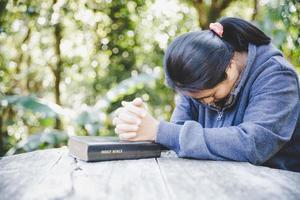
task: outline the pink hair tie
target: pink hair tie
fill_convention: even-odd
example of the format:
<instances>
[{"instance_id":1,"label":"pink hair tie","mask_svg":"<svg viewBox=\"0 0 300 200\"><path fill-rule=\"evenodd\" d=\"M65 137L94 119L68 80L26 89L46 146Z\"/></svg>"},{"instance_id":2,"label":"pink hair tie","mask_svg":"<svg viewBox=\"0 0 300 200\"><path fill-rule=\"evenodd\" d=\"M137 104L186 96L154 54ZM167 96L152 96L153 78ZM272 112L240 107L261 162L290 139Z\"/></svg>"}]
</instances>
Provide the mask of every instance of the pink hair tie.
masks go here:
<instances>
[{"instance_id":1,"label":"pink hair tie","mask_svg":"<svg viewBox=\"0 0 300 200\"><path fill-rule=\"evenodd\" d=\"M216 33L219 37L222 37L223 35L223 27L221 23L217 22L215 23L210 23L209 28L211 30Z\"/></svg>"}]
</instances>

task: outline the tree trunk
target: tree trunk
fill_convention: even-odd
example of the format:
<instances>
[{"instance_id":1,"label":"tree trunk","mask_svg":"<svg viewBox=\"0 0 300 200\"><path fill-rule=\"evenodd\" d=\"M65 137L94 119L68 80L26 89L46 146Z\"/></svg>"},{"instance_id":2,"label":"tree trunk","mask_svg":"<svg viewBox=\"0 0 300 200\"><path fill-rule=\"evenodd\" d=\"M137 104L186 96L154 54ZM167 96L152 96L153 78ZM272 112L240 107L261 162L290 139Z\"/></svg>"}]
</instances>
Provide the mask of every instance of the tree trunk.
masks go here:
<instances>
[{"instance_id":1,"label":"tree trunk","mask_svg":"<svg viewBox=\"0 0 300 200\"><path fill-rule=\"evenodd\" d=\"M26 44L28 41L31 35L31 30L29 25L28 24L28 29L26 34L22 41L21 42L17 47L17 51L20 52L20 53L16 61L16 69L15 73L16 73L14 80L14 84L12 88L20 88L23 94L26 94L26 87L23 86L22 81L19 77L19 75L21 72L21 67L24 57L25 52L21 49L22 44Z\"/></svg>"},{"instance_id":2,"label":"tree trunk","mask_svg":"<svg viewBox=\"0 0 300 200\"><path fill-rule=\"evenodd\" d=\"M1 157L4 153L4 138L3 127L2 129L3 125L3 111L0 107L0 155Z\"/></svg>"},{"instance_id":3,"label":"tree trunk","mask_svg":"<svg viewBox=\"0 0 300 200\"><path fill-rule=\"evenodd\" d=\"M202 29L208 29L210 23L214 22L219 18L220 18L222 11L226 9L230 4L230 3L236 1L234 0L222 0L224 1L216 0L211 0L211 4L209 5L202 0L193 0L193 5L197 11L198 15L198 19L199 25Z\"/></svg>"},{"instance_id":4,"label":"tree trunk","mask_svg":"<svg viewBox=\"0 0 300 200\"><path fill-rule=\"evenodd\" d=\"M258 6L259 0L254 0L253 4L254 2L253 9L253 13L251 19L253 22L255 20L258 12Z\"/></svg>"},{"instance_id":5,"label":"tree trunk","mask_svg":"<svg viewBox=\"0 0 300 200\"><path fill-rule=\"evenodd\" d=\"M4 123L4 115L3 117L4 112L4 108L3 107L1 108L0 106L0 156L1 156L5 153L4 146L4 138L6 134L5 135L3 125ZM5 15L7 11L6 9L7 1L8 0L4 0L0 1L0 28L2 32L3 30L2 26L6 23L5 20ZM0 97L5 95L0 91ZM0 99L1 101L1 97Z\"/></svg>"},{"instance_id":6,"label":"tree trunk","mask_svg":"<svg viewBox=\"0 0 300 200\"><path fill-rule=\"evenodd\" d=\"M18 48L18 52L21 52L16 62L17 62L16 71L17 74L19 74L21 70L21 66L23 59L24 55L24 51L21 48L22 44L28 43L27 42L29 39L31 34L31 30L29 25L28 24L28 29L26 34L22 41L21 42L19 47Z\"/></svg>"},{"instance_id":7,"label":"tree trunk","mask_svg":"<svg viewBox=\"0 0 300 200\"><path fill-rule=\"evenodd\" d=\"M7 150L7 145L5 143L5 139L9 137L8 135L7 128L5 125L5 123L6 121L14 118L15 114L13 111L12 107L2 107L0 110L0 156L4 155L8 149Z\"/></svg>"},{"instance_id":8,"label":"tree trunk","mask_svg":"<svg viewBox=\"0 0 300 200\"><path fill-rule=\"evenodd\" d=\"M61 79L62 65L61 54L60 47L61 37L62 39L61 32L61 27L60 23L59 23L55 25L55 38L56 42L55 46L55 50L57 58L56 69L53 70L55 78L55 98L56 104L61 105L60 94L60 85Z\"/></svg>"},{"instance_id":9,"label":"tree trunk","mask_svg":"<svg viewBox=\"0 0 300 200\"><path fill-rule=\"evenodd\" d=\"M62 61L61 56L60 45L62 37L62 26L59 20L58 20L56 24L54 26L54 31L55 43L55 47L54 45L57 60L56 65L57 66L52 66L52 69L55 80L54 92L55 96L55 100L56 104L61 105L61 101L60 97L61 95L60 91L60 87L62 68ZM56 125L55 127L56 129L60 129L61 127L61 123L58 117L56 120ZM53 3L53 7L57 2L57 0L54 0ZM53 14L54 12L58 12L60 11L54 10L53 9Z\"/></svg>"}]
</instances>

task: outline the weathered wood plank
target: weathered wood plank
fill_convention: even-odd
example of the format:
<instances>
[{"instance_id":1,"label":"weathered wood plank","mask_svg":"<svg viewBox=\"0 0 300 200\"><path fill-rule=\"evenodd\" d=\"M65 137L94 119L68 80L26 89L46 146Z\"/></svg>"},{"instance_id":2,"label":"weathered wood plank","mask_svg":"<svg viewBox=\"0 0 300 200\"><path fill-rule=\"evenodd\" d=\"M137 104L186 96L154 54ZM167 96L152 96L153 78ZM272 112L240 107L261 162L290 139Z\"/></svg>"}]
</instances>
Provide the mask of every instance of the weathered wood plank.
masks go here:
<instances>
[{"instance_id":1,"label":"weathered wood plank","mask_svg":"<svg viewBox=\"0 0 300 200\"><path fill-rule=\"evenodd\" d=\"M138 160L129 160L117 161L99 162L89 163L78 161L78 169L74 174L73 182L75 197L82 199L105 199L109 200L120 199L124 200L128 199L132 200L149 199L169 199L169 197L157 164L156 159L142 159Z\"/></svg>"},{"instance_id":2,"label":"weathered wood plank","mask_svg":"<svg viewBox=\"0 0 300 200\"><path fill-rule=\"evenodd\" d=\"M158 163L171 195L172 199L187 199L245 199L295 199L299 200L300 196L300 173L296 173L287 171L255 166L248 163L234 162L228 162L206 161L187 159L177 159L173 154L169 156L165 154L160 158L158 159Z\"/></svg>"},{"instance_id":3,"label":"weathered wood plank","mask_svg":"<svg viewBox=\"0 0 300 200\"><path fill-rule=\"evenodd\" d=\"M0 189L1 199L22 199L24 195L28 192L35 191L32 187L35 183L40 181L45 175L48 170L60 159L62 153L58 150L49 150L37 151L28 153L5 157L1 158L0 163Z\"/></svg>"},{"instance_id":4,"label":"weathered wood plank","mask_svg":"<svg viewBox=\"0 0 300 200\"><path fill-rule=\"evenodd\" d=\"M87 163L83 161L79 161L68 155L68 151L61 149L63 155L55 165L48 171L46 175L32 186L34 192L25 192L22 199L120 199L124 200L129 199L169 199L165 186L156 161L155 159L128 160Z\"/></svg>"},{"instance_id":5,"label":"weathered wood plank","mask_svg":"<svg viewBox=\"0 0 300 200\"><path fill-rule=\"evenodd\" d=\"M27 199L35 200L46 199L64 199L72 196L74 192L73 187L73 174L77 169L76 160L68 155L68 150L69 149L65 148L58 149L60 150L62 156L60 158L46 173L44 177L43 177L37 182L33 185L34 191L26 192L23 197L24 200Z\"/></svg>"},{"instance_id":6,"label":"weathered wood plank","mask_svg":"<svg viewBox=\"0 0 300 200\"><path fill-rule=\"evenodd\" d=\"M2 158L0 162L0 199L7 199L106 199L110 200L121 199L215 199L299 199L300 193L300 173L295 173L286 171L254 166L248 163L203 161L187 159L178 159L172 151L170 156L164 153L162 157L158 159L150 159L115 161L88 163L77 160L69 156L67 148L44 150Z\"/></svg>"}]
</instances>

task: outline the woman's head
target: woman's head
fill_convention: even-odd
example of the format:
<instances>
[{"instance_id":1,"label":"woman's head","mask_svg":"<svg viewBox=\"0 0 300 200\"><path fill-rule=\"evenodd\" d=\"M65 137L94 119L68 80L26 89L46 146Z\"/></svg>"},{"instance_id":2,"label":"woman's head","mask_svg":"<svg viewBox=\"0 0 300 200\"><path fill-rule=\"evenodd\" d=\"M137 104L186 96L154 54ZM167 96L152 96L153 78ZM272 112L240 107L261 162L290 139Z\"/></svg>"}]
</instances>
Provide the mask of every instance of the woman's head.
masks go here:
<instances>
[{"instance_id":1,"label":"woman's head","mask_svg":"<svg viewBox=\"0 0 300 200\"><path fill-rule=\"evenodd\" d=\"M222 107L226 102L228 95L236 83L237 79L238 80L241 69L242 68L238 67L237 62L233 59L232 59L226 70L226 79L222 81L212 88L194 91L181 91L184 95L189 96L205 104L213 104L219 106L217 107ZM245 53L237 55L237 53L233 56L235 57L239 56L240 59L236 59L238 60L240 64L245 62L247 54L248 53Z\"/></svg>"},{"instance_id":2,"label":"woman's head","mask_svg":"<svg viewBox=\"0 0 300 200\"><path fill-rule=\"evenodd\" d=\"M270 38L252 24L244 20L236 18L223 18L218 22L222 25L223 31L222 38L212 30L197 31L184 34L176 38L167 48L164 59L164 67L167 77L168 84L175 89L181 91L195 92L201 90L212 89L227 78L227 71L235 52L247 52L249 43L260 45L267 44L270 42Z\"/></svg>"},{"instance_id":3,"label":"woman's head","mask_svg":"<svg viewBox=\"0 0 300 200\"><path fill-rule=\"evenodd\" d=\"M234 49L230 45L223 41L215 34L212 31L206 30L204 31L197 31L184 34L176 38L169 46L165 55L165 69L171 82L173 88L180 90L195 91L201 89L206 89L211 88L226 78L226 74L224 73L234 53Z\"/></svg>"}]
</instances>

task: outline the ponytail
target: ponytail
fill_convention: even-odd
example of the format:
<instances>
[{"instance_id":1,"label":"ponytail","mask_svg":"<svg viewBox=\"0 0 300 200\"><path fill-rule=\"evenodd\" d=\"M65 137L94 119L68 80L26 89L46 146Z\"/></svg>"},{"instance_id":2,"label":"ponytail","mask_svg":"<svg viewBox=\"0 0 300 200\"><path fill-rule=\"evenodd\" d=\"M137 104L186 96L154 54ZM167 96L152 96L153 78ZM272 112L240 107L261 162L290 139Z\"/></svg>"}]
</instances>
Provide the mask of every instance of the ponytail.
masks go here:
<instances>
[{"instance_id":1,"label":"ponytail","mask_svg":"<svg viewBox=\"0 0 300 200\"><path fill-rule=\"evenodd\" d=\"M248 44L250 43L254 44L258 46L260 45L269 44L271 40L265 33L251 23L241 19L237 18L229 17L225 17L227 18L222 18L219 22L223 27L223 33L222 40L224 40L230 44L233 48L234 50L239 52L248 50Z\"/></svg>"},{"instance_id":2,"label":"ponytail","mask_svg":"<svg viewBox=\"0 0 300 200\"><path fill-rule=\"evenodd\" d=\"M168 47L165 53L164 60L164 67L168 85L177 90L190 91L198 91L204 89L211 89L226 78L226 70L235 52L248 51L248 45L251 43L258 46L261 45L269 44L271 39L255 26L244 20L236 18L224 18L219 21L219 24L214 23L210 26L210 30L197 31L186 33L176 38Z\"/></svg>"}]
</instances>

